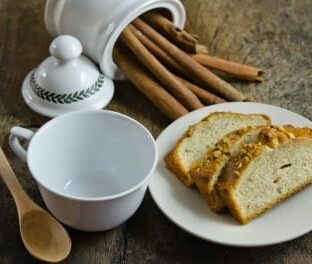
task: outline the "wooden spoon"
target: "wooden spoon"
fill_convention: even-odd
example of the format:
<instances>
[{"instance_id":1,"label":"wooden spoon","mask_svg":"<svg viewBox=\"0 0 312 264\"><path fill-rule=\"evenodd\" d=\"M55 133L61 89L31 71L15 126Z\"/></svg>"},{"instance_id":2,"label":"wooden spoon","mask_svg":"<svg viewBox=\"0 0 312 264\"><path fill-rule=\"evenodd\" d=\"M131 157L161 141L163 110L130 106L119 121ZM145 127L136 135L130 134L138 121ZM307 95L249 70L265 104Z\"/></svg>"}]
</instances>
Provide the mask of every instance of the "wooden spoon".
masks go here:
<instances>
[{"instance_id":1,"label":"wooden spoon","mask_svg":"<svg viewBox=\"0 0 312 264\"><path fill-rule=\"evenodd\" d=\"M0 146L0 175L7 186L15 202L17 208L19 221L20 233L24 244L29 253L34 257L40 260L48 262L58 262L64 260L69 255L71 248L71 240L65 228L53 217L46 211L33 202L23 190L7 160Z\"/></svg>"}]
</instances>

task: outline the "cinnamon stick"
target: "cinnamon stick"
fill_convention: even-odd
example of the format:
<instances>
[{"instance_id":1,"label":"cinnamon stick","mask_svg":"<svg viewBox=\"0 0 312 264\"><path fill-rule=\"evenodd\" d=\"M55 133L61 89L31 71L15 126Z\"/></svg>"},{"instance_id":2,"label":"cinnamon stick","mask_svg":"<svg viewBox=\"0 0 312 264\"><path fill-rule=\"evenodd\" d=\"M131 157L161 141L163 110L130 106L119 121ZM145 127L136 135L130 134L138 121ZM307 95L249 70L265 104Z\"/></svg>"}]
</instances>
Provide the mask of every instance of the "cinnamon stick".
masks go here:
<instances>
[{"instance_id":1,"label":"cinnamon stick","mask_svg":"<svg viewBox=\"0 0 312 264\"><path fill-rule=\"evenodd\" d=\"M172 41L178 46L187 52L196 53L208 53L207 47L198 43L198 38L193 35L177 27L168 19L163 16L157 12L149 12L142 16L142 17L148 24L152 26L158 30Z\"/></svg>"},{"instance_id":2,"label":"cinnamon stick","mask_svg":"<svg viewBox=\"0 0 312 264\"><path fill-rule=\"evenodd\" d=\"M154 79L154 77L147 71L144 68L128 51L117 46L114 47L113 53L113 57L115 62L128 79L133 82L136 87L157 107L161 110L161 112L169 118L169 119L174 120L187 113L189 111L182 105Z\"/></svg>"},{"instance_id":3,"label":"cinnamon stick","mask_svg":"<svg viewBox=\"0 0 312 264\"><path fill-rule=\"evenodd\" d=\"M192 91L203 103L210 104L214 104L223 103L227 101L222 98L217 96L202 88L201 88L194 84L178 76L176 76L181 83L182 83Z\"/></svg>"},{"instance_id":4,"label":"cinnamon stick","mask_svg":"<svg viewBox=\"0 0 312 264\"><path fill-rule=\"evenodd\" d=\"M132 51L145 66L153 73L155 77L165 85L176 97L184 106L191 110L197 109L203 107L203 105L193 92L179 82L172 73L163 66L145 47L137 38L132 32L132 26L128 25L121 34L121 38L123 41Z\"/></svg>"},{"instance_id":5,"label":"cinnamon stick","mask_svg":"<svg viewBox=\"0 0 312 264\"><path fill-rule=\"evenodd\" d=\"M192 57L198 62L203 65L212 69L220 71L235 77L239 79L251 81L263 81L263 79L261 75L263 72L263 70L258 68L233 62L205 54L193 54Z\"/></svg>"},{"instance_id":6,"label":"cinnamon stick","mask_svg":"<svg viewBox=\"0 0 312 264\"><path fill-rule=\"evenodd\" d=\"M149 51L163 63L171 69L178 72L183 75L186 75L183 68L173 59L165 52L160 48L156 45L139 30L134 26L130 28L136 36ZM176 77L200 99L203 103L208 104L215 104L219 103L226 102L224 99L217 96L213 94L182 78L176 75Z\"/></svg>"},{"instance_id":7,"label":"cinnamon stick","mask_svg":"<svg viewBox=\"0 0 312 264\"><path fill-rule=\"evenodd\" d=\"M134 26L130 28L136 36L148 50L164 64L172 70L177 72L185 76L185 72L183 68L171 57L164 51L147 37L139 30Z\"/></svg>"},{"instance_id":8,"label":"cinnamon stick","mask_svg":"<svg viewBox=\"0 0 312 264\"><path fill-rule=\"evenodd\" d=\"M232 86L214 74L206 68L200 64L193 58L184 52L165 38L142 20L138 18L133 21L134 25L140 30L156 44L160 47L180 64L194 81L199 81L205 85L209 86L215 92L219 94L223 97L229 100L238 101L242 101L247 100L247 97Z\"/></svg>"},{"instance_id":9,"label":"cinnamon stick","mask_svg":"<svg viewBox=\"0 0 312 264\"><path fill-rule=\"evenodd\" d=\"M239 79L251 81L264 81L261 75L264 71L261 69L246 65L241 64L205 54L190 54L196 61L205 66L211 69L217 70L224 73L228 74ZM163 63L172 70L177 72L180 74L185 75L184 69L173 59L153 42L148 38L139 30L134 26L133 28L133 32L136 36L149 51Z\"/></svg>"}]
</instances>

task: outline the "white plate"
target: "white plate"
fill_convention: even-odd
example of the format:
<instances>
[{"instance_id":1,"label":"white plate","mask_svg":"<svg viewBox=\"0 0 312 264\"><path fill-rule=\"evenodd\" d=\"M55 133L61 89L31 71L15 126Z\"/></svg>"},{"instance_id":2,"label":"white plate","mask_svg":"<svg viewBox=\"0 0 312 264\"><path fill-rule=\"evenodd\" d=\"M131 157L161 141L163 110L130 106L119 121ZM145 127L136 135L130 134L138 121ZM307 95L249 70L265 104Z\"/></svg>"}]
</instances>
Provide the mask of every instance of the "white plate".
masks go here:
<instances>
[{"instance_id":1,"label":"white plate","mask_svg":"<svg viewBox=\"0 0 312 264\"><path fill-rule=\"evenodd\" d=\"M246 225L240 225L229 215L219 215L211 212L206 203L201 197L197 190L185 186L174 177L165 167L163 159L166 153L173 147L177 140L190 125L195 123L211 112L220 111L227 111L247 113L263 113L270 116L274 124L292 124L298 126L307 126L312 127L312 122L305 118L297 114L278 107L256 103L224 103L203 108L188 114L175 121L161 133L157 140L157 144L159 152L159 159L155 172L150 180L149 187L150 192L154 200L162 212L173 222L186 231L200 238L222 244L237 246L259 246L270 245L287 241L298 237L308 232L312 229L312 186L306 188L272 209L269 210L257 218Z\"/></svg>"}]
</instances>

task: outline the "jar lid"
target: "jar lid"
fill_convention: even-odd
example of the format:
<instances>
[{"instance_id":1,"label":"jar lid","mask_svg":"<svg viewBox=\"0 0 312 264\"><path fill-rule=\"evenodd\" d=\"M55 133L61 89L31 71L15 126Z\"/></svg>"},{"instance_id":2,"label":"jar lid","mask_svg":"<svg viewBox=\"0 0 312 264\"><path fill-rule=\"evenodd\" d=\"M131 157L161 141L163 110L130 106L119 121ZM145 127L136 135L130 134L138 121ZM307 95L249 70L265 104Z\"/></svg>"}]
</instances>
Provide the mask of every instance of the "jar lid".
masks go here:
<instances>
[{"instance_id":1,"label":"jar lid","mask_svg":"<svg viewBox=\"0 0 312 264\"><path fill-rule=\"evenodd\" d=\"M35 69L30 72L26 77L22 86L22 94L27 105L35 111L46 116L53 117L69 112L73 111L91 109L100 109L106 106L112 98L114 91L114 86L113 82L102 74L94 63L89 59L82 55L82 46L79 40L69 35L61 35L54 39L50 45L49 49L51 56L46 59Z\"/></svg>"}]
</instances>

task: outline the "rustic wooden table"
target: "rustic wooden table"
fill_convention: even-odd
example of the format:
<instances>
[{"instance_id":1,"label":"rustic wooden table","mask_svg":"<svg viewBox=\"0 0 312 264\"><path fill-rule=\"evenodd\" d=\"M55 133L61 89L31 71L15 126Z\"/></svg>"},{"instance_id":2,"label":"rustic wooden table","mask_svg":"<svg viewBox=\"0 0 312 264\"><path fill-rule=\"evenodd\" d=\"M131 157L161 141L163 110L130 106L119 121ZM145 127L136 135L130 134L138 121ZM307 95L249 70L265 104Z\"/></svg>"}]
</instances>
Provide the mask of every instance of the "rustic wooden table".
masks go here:
<instances>
[{"instance_id":1,"label":"rustic wooden table","mask_svg":"<svg viewBox=\"0 0 312 264\"><path fill-rule=\"evenodd\" d=\"M187 28L201 36L202 42L207 44L211 53L232 60L262 67L266 70L265 81L260 84L247 83L238 81L232 83L255 101L277 105L299 113L312 120L312 81L311 72L312 50L312 0L284 0L242 1L220 0L216 1L204 0L183 0L188 16ZM133 217L125 224L113 230L97 233L85 233L69 229L73 244L73 251L65 263L234 263L312 263L312 233L308 234L293 241L278 245L260 248L237 248L218 245L201 240L188 234L169 221L160 211L147 193L142 205ZM25 75L48 55L47 48L51 40L43 24L44 0L23 1L15 0L0 0L0 135L5 139L2 145L17 175L27 192L36 202L43 205L40 195L25 165L16 159L7 144L7 134L10 127L15 124L36 129L49 119L33 113L22 100L20 90L22 81ZM128 82L116 83L116 93L113 101L109 104L108 109L124 113L143 123L156 137L170 122L142 95ZM24 248L19 235L16 210L12 199L4 184L0 180L0 263L35 263Z\"/></svg>"}]
</instances>

